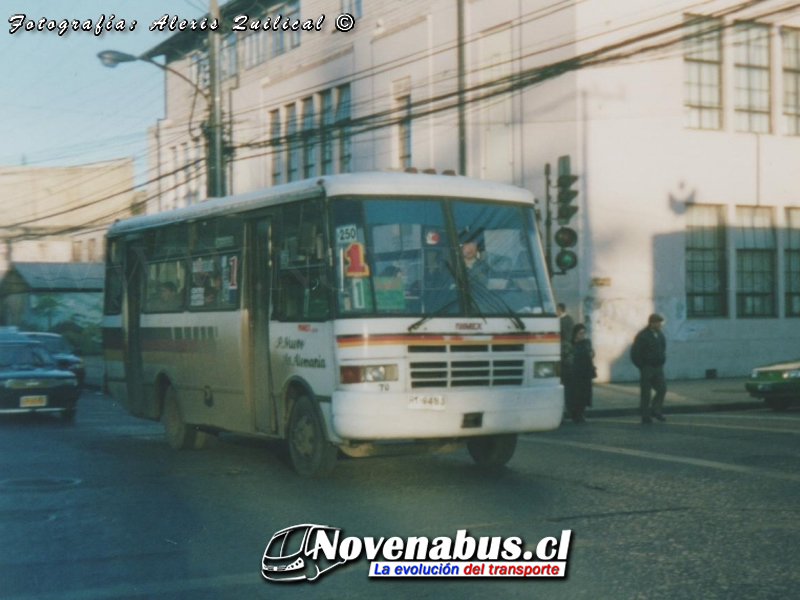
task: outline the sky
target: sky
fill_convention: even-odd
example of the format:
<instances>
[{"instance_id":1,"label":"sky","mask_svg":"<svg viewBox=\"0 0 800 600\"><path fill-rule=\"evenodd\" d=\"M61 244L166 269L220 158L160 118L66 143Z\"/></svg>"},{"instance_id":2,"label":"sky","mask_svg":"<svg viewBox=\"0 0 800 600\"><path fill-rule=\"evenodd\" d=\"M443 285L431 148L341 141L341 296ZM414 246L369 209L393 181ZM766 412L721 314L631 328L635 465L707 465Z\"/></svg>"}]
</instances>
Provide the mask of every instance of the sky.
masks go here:
<instances>
[{"instance_id":1,"label":"sky","mask_svg":"<svg viewBox=\"0 0 800 600\"><path fill-rule=\"evenodd\" d=\"M143 62L125 63L111 69L103 66L97 56L98 52L109 49L139 55L171 36L173 32L148 31L151 23L166 14L188 19L201 17L208 12L207 0L23 0L4 0L0 38L0 166L57 166L81 164L132 156L137 160L137 183L143 183L146 160L146 129L164 116L163 73L157 67ZM101 16L115 15L114 24L125 19L126 31L103 31L98 37L92 32L70 30L60 37L57 31L25 31L23 27L11 35L11 16L24 13L27 20L91 20L95 25ZM131 20L138 21L133 32L129 30Z\"/></svg>"}]
</instances>

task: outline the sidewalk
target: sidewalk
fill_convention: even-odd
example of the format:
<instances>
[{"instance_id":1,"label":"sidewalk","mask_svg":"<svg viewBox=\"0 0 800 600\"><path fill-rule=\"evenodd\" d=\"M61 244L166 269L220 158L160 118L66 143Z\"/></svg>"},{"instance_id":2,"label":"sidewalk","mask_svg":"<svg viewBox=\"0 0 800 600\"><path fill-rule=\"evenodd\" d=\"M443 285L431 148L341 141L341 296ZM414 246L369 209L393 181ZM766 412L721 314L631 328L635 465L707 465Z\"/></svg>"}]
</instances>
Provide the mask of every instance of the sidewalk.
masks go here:
<instances>
[{"instance_id":1,"label":"sidewalk","mask_svg":"<svg viewBox=\"0 0 800 600\"><path fill-rule=\"evenodd\" d=\"M742 410L765 407L764 402L749 395L744 386L746 378L726 378L722 379L667 380L667 393L664 405L664 415L680 413L721 411L726 410ZM627 416L639 416L639 382L595 384L593 388L593 406L585 411L588 418Z\"/></svg>"},{"instance_id":2,"label":"sidewalk","mask_svg":"<svg viewBox=\"0 0 800 600\"><path fill-rule=\"evenodd\" d=\"M90 388L98 389L102 388L104 369L103 357L100 355L90 355L82 357L86 370L86 374L85 385Z\"/></svg>"},{"instance_id":3,"label":"sidewalk","mask_svg":"<svg viewBox=\"0 0 800 600\"><path fill-rule=\"evenodd\" d=\"M668 380L667 385L668 390L664 406L664 414L670 414L696 412L708 412L726 410L742 410L765 407L763 401L750 396L744 388L745 378L724 379ZM586 411L586 416L591 418L627 416L639 416L639 386L637 381L628 383L595 383L593 389L593 406ZM99 389L102 387L103 363L101 356L86 356L84 359L87 371L86 383L88 387Z\"/></svg>"}]
</instances>

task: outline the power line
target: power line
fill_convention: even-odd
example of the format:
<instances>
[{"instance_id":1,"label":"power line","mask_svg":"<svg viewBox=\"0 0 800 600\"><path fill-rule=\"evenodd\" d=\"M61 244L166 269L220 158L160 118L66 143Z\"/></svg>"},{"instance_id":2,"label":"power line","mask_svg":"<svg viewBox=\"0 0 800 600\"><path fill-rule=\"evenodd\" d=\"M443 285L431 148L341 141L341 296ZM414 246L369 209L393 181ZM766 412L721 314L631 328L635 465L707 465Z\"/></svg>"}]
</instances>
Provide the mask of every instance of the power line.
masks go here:
<instances>
[{"instance_id":1,"label":"power line","mask_svg":"<svg viewBox=\"0 0 800 600\"><path fill-rule=\"evenodd\" d=\"M656 52L688 39L685 35L666 39L653 44L627 48L682 30L685 24L681 22L597 49L569 59L530 69L476 85L467 90L471 95L467 100L467 104L474 104L544 82L568 72L588 67L607 64L628 59L639 54ZM334 134L343 127L348 128L348 135L354 136L396 124L408 118L404 112L398 115L399 109L390 109L335 124L327 128L318 127L312 130L302 130L291 136L284 136L276 140L238 145L234 149L253 148L270 148L267 152L237 157L232 161L249 160L270 155L276 151L302 151L300 144L310 136L318 142L323 134ZM412 105L415 110L412 118L417 119L440 112L453 110L455 106L452 102L455 92L449 92L439 96L419 101ZM751 17L757 19L796 9L800 4L790 3ZM760 2L745 2L710 16L730 16ZM163 175L168 177L182 171L187 167L181 167ZM195 179L191 178L170 187L167 192ZM49 217L89 206L85 205L54 214ZM733 24L721 24L720 28L729 27ZM157 182L159 178L149 180L148 184ZM151 200L156 196L149 196L142 203ZM187 166L199 164L199 159ZM281 150L272 150L276 146L280 146ZM297 142L298 148L291 148Z\"/></svg>"}]
</instances>

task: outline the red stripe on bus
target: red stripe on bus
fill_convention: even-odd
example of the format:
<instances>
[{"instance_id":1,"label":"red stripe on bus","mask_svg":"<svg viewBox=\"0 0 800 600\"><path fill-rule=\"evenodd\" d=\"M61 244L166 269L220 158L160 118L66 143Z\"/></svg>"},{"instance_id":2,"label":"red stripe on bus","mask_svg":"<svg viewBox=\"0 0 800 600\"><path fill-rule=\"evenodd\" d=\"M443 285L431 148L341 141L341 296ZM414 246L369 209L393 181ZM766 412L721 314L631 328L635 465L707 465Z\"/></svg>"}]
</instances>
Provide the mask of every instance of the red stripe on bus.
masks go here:
<instances>
[{"instance_id":1,"label":"red stripe on bus","mask_svg":"<svg viewBox=\"0 0 800 600\"><path fill-rule=\"evenodd\" d=\"M556 332L546 332L544 333L512 334L499 334L483 337L477 337L458 335L393 334L381 335L347 335L337 336L337 346L342 347L397 344L432 345L455 344L470 345L535 343L556 342L560 341L560 334Z\"/></svg>"}]
</instances>

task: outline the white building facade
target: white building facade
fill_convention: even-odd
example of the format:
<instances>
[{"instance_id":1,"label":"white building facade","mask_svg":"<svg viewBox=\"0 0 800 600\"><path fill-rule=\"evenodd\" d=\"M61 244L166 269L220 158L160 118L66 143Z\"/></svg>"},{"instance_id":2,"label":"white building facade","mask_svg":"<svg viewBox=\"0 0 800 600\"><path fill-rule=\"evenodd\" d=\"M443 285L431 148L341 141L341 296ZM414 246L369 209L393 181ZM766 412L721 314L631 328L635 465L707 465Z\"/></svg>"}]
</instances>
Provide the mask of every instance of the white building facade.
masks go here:
<instances>
[{"instance_id":1,"label":"white building facade","mask_svg":"<svg viewBox=\"0 0 800 600\"><path fill-rule=\"evenodd\" d=\"M464 171L464 175L515 184L535 192L544 217L547 196L544 165L552 166L551 185L562 168L578 176L577 212L568 225L578 233L576 268L552 278L558 299L589 326L601 380L629 380L638 376L627 355L632 339L652 311L665 315L669 377L744 376L756 364L796 356L800 324L800 11L790 3L774 0L756 3L641 0L518 0L512 3L489 0L302 0L279 3L235 0L222 7L220 73L229 194L328 173L408 168ZM196 88L167 72L166 117L151 129L149 213L190 204L205 199L204 128L208 101L198 93L209 85L205 32L178 32L147 54L192 79ZM357 16L353 31L335 31L334 20L341 11ZM312 31L281 31L285 19L311 23ZM246 23L247 31L233 31L236 22Z\"/></svg>"}]
</instances>

